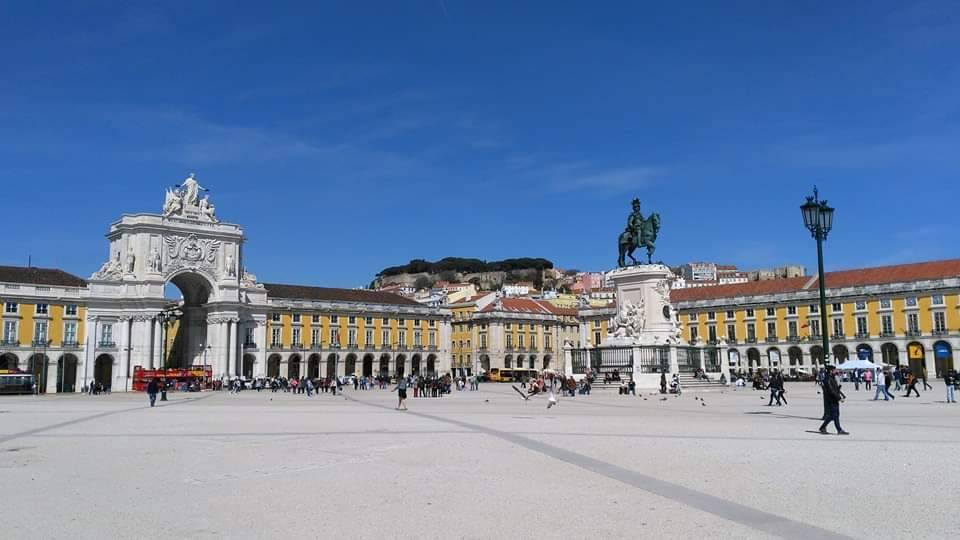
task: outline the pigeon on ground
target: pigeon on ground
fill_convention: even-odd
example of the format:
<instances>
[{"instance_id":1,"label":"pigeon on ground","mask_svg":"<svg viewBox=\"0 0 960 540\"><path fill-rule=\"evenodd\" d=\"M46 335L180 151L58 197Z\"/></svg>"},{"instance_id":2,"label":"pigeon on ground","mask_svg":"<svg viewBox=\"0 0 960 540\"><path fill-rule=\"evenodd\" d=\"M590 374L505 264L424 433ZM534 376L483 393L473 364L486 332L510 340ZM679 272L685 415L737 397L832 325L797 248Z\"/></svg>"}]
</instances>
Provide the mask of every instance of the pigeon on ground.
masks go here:
<instances>
[{"instance_id":1,"label":"pigeon on ground","mask_svg":"<svg viewBox=\"0 0 960 540\"><path fill-rule=\"evenodd\" d=\"M701 401L701 405L705 407L706 406L705 402Z\"/></svg>"},{"instance_id":2,"label":"pigeon on ground","mask_svg":"<svg viewBox=\"0 0 960 540\"><path fill-rule=\"evenodd\" d=\"M667 401L668 399L667 397L663 397L662 399L661 397L661 401Z\"/></svg>"}]
</instances>

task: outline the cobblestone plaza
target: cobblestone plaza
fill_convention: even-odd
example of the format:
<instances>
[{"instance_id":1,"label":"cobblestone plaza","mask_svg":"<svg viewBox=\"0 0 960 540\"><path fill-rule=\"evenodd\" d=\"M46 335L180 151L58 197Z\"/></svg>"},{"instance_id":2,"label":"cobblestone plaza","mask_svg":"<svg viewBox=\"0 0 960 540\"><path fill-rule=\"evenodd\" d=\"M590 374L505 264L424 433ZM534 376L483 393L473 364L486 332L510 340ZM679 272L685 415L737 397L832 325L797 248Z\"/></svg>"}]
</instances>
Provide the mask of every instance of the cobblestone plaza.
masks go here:
<instances>
[{"instance_id":1,"label":"cobblestone plaza","mask_svg":"<svg viewBox=\"0 0 960 540\"><path fill-rule=\"evenodd\" d=\"M522 401L508 385L490 383L477 392L459 391L439 399L410 399L410 412L394 411L396 393L374 390L313 397L265 392L174 394L157 408L148 408L144 394L25 396L0 399L0 443L6 499L4 538L240 537L253 538L284 536L370 538L518 538L540 533L562 538L767 538L868 538L880 532L889 537L946 538L956 527L956 478L950 472L960 441L960 409L944 403L942 382L921 397L874 403L872 394L843 385L849 396L841 418L851 437L813 435L823 408L814 383L792 383L787 387L788 407L767 407L767 393L749 390L690 393L664 400L657 394L623 398L610 391L564 399L549 411L543 398Z\"/></svg>"}]
</instances>

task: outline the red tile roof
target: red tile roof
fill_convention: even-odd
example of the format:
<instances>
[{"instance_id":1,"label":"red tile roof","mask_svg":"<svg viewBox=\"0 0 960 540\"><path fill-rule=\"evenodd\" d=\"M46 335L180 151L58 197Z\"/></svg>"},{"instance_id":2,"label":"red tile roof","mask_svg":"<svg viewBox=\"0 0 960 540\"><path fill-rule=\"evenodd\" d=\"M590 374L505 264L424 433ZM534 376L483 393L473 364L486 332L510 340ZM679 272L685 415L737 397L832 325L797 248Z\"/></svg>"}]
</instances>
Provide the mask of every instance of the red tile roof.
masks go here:
<instances>
[{"instance_id":1,"label":"red tile roof","mask_svg":"<svg viewBox=\"0 0 960 540\"><path fill-rule=\"evenodd\" d=\"M826 288L833 289L860 286L887 284L960 277L960 259L947 260L827 272L825 276ZM687 302L747 296L753 296L810 290L816 290L819 281L815 276L768 280L704 287L679 289L671 291L671 300L675 302Z\"/></svg>"},{"instance_id":2,"label":"red tile roof","mask_svg":"<svg viewBox=\"0 0 960 540\"><path fill-rule=\"evenodd\" d=\"M497 310L496 302L490 303L479 311L483 313L502 311L518 313L547 314L566 316L578 314L576 309L564 308L558 307L547 301L541 301L525 298L501 298L502 307Z\"/></svg>"}]
</instances>

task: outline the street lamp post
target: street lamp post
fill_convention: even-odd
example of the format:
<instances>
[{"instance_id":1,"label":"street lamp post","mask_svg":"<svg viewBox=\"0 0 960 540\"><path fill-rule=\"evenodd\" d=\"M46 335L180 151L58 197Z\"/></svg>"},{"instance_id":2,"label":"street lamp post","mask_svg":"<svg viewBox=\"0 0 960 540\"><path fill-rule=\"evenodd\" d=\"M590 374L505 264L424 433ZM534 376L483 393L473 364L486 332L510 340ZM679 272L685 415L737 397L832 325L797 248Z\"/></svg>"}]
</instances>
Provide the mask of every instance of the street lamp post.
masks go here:
<instances>
[{"instance_id":1,"label":"street lamp post","mask_svg":"<svg viewBox=\"0 0 960 540\"><path fill-rule=\"evenodd\" d=\"M826 299L822 242L826 240L828 234L832 227L834 209L828 205L826 200L819 200L818 188L814 187L813 196L807 196L804 204L800 207L805 225L817 243L818 263L818 274L820 309L820 321L824 364L826 364L830 353L828 335L828 323L826 309Z\"/></svg>"}]
</instances>

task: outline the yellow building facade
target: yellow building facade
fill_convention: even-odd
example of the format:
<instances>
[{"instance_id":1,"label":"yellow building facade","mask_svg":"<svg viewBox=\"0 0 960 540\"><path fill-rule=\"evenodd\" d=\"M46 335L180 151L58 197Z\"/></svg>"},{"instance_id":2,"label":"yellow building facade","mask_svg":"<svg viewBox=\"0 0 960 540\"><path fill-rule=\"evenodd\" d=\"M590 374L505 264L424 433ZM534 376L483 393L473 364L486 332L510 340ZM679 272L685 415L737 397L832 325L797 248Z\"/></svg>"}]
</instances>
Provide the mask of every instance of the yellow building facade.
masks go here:
<instances>
[{"instance_id":1,"label":"yellow building facade","mask_svg":"<svg viewBox=\"0 0 960 540\"><path fill-rule=\"evenodd\" d=\"M892 365L906 365L919 372L926 368L930 376L942 376L944 370L955 368L953 356L960 345L960 260L950 260L826 273L827 329L822 328L817 278L805 277L671 291L671 300L679 311L685 341L692 343L703 342L724 345L727 349L727 358L731 371L776 368L792 371L810 371L826 362L841 363L854 356ZM821 342L825 331L830 345L825 355Z\"/></svg>"}]
</instances>

